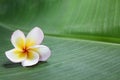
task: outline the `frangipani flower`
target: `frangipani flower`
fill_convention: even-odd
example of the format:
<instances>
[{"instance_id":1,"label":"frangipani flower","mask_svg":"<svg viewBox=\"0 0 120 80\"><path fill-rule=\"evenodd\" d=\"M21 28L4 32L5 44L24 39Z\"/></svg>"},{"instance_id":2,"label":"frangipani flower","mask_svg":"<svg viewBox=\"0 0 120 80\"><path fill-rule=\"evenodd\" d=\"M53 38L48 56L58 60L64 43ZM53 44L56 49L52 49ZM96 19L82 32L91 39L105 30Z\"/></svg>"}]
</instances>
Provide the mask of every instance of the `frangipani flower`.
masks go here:
<instances>
[{"instance_id":1,"label":"frangipani flower","mask_svg":"<svg viewBox=\"0 0 120 80\"><path fill-rule=\"evenodd\" d=\"M11 38L11 42L15 48L11 50L5 52L6 55L9 60L15 63L20 63L21 61L22 65L23 66L31 66L36 64L40 61L45 61L50 57L51 53L50 49L46 46L44 45L40 45L43 40L44 36L44 35L41 29L37 27L33 28L28 34L26 38L24 34L22 31L18 30L17 30L12 34Z\"/></svg>"}]
</instances>

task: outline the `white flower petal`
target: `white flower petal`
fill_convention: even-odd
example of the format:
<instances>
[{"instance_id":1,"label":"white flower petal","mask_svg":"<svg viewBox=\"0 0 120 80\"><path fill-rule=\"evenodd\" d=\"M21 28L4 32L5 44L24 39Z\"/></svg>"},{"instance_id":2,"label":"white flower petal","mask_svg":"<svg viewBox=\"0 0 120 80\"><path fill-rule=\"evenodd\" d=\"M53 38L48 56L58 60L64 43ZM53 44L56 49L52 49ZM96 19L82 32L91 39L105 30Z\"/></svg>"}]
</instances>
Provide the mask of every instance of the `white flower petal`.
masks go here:
<instances>
[{"instance_id":1,"label":"white flower petal","mask_svg":"<svg viewBox=\"0 0 120 80\"><path fill-rule=\"evenodd\" d=\"M21 62L21 61L25 60L26 56L26 55L23 54L18 51L15 50L17 49L13 49L11 50L5 52L5 53L8 59L13 62L16 63Z\"/></svg>"},{"instance_id":2,"label":"white flower petal","mask_svg":"<svg viewBox=\"0 0 120 80\"><path fill-rule=\"evenodd\" d=\"M39 50L40 57L39 61L45 61L50 57L51 53L50 49L46 46L44 45L40 45Z\"/></svg>"},{"instance_id":3,"label":"white flower petal","mask_svg":"<svg viewBox=\"0 0 120 80\"><path fill-rule=\"evenodd\" d=\"M34 52L30 53L34 56L33 57L32 59L27 59L27 58L23 61L22 62L22 66L31 66L37 64L39 60L39 54Z\"/></svg>"},{"instance_id":4,"label":"white flower petal","mask_svg":"<svg viewBox=\"0 0 120 80\"><path fill-rule=\"evenodd\" d=\"M12 34L11 39L11 41L14 46L14 47L18 48L22 48L25 44L25 36L23 32L19 30L17 30Z\"/></svg>"},{"instance_id":5,"label":"white flower petal","mask_svg":"<svg viewBox=\"0 0 120 80\"><path fill-rule=\"evenodd\" d=\"M44 37L43 31L39 28L37 27L33 28L28 34L26 40L26 45L30 46L39 45L42 41Z\"/></svg>"}]
</instances>

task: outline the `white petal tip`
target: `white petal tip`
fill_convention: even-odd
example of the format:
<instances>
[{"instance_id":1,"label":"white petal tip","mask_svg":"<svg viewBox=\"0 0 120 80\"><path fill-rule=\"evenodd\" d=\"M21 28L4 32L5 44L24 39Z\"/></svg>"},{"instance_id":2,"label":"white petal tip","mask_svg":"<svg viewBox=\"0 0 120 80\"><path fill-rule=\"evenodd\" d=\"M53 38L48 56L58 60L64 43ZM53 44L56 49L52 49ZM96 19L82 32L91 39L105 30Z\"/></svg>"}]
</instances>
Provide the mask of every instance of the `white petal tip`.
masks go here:
<instances>
[{"instance_id":1,"label":"white petal tip","mask_svg":"<svg viewBox=\"0 0 120 80\"><path fill-rule=\"evenodd\" d=\"M25 64L21 63L22 66L24 67L28 67L36 65L38 62L37 63L30 65L32 64Z\"/></svg>"},{"instance_id":2,"label":"white petal tip","mask_svg":"<svg viewBox=\"0 0 120 80\"><path fill-rule=\"evenodd\" d=\"M31 40L31 42L34 42L34 45L38 45L43 41L44 35L43 31L38 27L33 28L30 32L29 32L27 36L27 40ZM32 46L33 46L33 45L32 44Z\"/></svg>"},{"instance_id":3,"label":"white petal tip","mask_svg":"<svg viewBox=\"0 0 120 80\"><path fill-rule=\"evenodd\" d=\"M26 56L22 58L18 58L18 57L19 56L14 53L14 49L10 50L5 52L6 57L12 62L15 63L19 63L25 59L26 57Z\"/></svg>"},{"instance_id":4,"label":"white petal tip","mask_svg":"<svg viewBox=\"0 0 120 80\"><path fill-rule=\"evenodd\" d=\"M35 29L40 29L40 28L36 26L36 27L33 28Z\"/></svg>"},{"instance_id":5,"label":"white petal tip","mask_svg":"<svg viewBox=\"0 0 120 80\"><path fill-rule=\"evenodd\" d=\"M41 45L40 46L40 57L39 61L47 61L48 59L51 55L51 51L47 46Z\"/></svg>"},{"instance_id":6,"label":"white petal tip","mask_svg":"<svg viewBox=\"0 0 120 80\"><path fill-rule=\"evenodd\" d=\"M33 53L34 57L33 59L26 59L23 61L22 62L22 66L24 67L36 65L39 61L39 54L35 53Z\"/></svg>"},{"instance_id":7,"label":"white petal tip","mask_svg":"<svg viewBox=\"0 0 120 80\"><path fill-rule=\"evenodd\" d=\"M32 63L26 63L28 64L24 63L21 63L23 67L27 67L36 65L38 62L34 63L30 64Z\"/></svg>"}]
</instances>

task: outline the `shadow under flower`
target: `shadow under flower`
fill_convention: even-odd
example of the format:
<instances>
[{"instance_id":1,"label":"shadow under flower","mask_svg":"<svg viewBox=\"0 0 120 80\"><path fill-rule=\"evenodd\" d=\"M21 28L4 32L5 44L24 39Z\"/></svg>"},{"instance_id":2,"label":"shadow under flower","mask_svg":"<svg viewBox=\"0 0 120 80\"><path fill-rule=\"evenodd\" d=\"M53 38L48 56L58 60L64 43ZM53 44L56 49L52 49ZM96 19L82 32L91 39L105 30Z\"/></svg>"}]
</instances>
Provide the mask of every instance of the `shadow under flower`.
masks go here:
<instances>
[{"instance_id":1,"label":"shadow under flower","mask_svg":"<svg viewBox=\"0 0 120 80\"><path fill-rule=\"evenodd\" d=\"M7 62L3 64L3 67L8 68L13 68L22 66L21 63L17 63ZM26 66L30 68L30 67L34 67L39 65L46 64L48 62L46 61L40 61L35 65L31 66Z\"/></svg>"},{"instance_id":2,"label":"shadow under flower","mask_svg":"<svg viewBox=\"0 0 120 80\"><path fill-rule=\"evenodd\" d=\"M22 64L18 63L7 62L3 64L3 67L8 68L13 68L21 66L21 65Z\"/></svg>"}]
</instances>

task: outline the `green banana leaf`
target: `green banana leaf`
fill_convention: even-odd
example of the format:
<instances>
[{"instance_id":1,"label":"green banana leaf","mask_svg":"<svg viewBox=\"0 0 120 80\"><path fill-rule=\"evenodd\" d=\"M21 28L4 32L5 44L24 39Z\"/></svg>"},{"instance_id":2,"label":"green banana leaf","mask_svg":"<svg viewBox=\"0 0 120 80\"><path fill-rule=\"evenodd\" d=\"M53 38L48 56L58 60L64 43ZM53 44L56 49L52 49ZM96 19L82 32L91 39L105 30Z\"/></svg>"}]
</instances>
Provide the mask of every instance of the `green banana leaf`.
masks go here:
<instances>
[{"instance_id":1,"label":"green banana leaf","mask_svg":"<svg viewBox=\"0 0 120 80\"><path fill-rule=\"evenodd\" d=\"M120 22L120 0L0 0L0 80L119 80L120 78ZM22 30L26 35L34 26L39 26L44 32L45 36L44 40L42 44L47 45L51 49L52 53L51 57L45 62L40 62L36 65L31 67L22 67L21 64L15 64L11 62L7 59L5 55L5 51L12 49L13 47L10 41L11 34L18 29Z\"/></svg>"}]
</instances>

